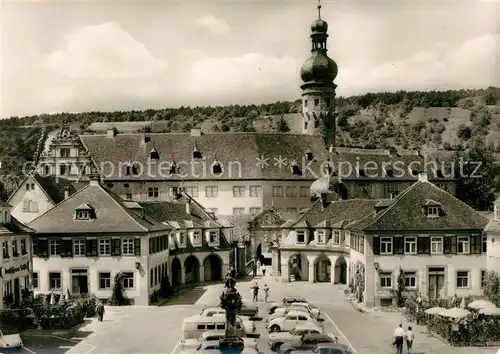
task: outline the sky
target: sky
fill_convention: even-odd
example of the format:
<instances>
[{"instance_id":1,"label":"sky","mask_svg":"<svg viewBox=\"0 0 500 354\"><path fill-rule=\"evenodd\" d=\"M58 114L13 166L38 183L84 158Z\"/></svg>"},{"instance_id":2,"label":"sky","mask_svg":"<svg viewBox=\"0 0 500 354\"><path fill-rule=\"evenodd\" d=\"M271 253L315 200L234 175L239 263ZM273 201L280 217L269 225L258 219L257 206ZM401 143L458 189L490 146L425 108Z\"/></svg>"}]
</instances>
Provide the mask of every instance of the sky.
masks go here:
<instances>
[{"instance_id":1,"label":"sky","mask_svg":"<svg viewBox=\"0 0 500 354\"><path fill-rule=\"evenodd\" d=\"M38 0L14 1L4 0L1 9L1 117L67 112L156 109L189 106L266 103L300 98L300 67L310 54L310 25L317 17L316 1L247 0L217 1L208 0L160 1L50 1ZM500 85L500 4L499 0L483 1L353 1L324 1L320 16L329 23L328 55L339 65L337 96L343 96L382 91L481 88Z\"/></svg>"}]
</instances>

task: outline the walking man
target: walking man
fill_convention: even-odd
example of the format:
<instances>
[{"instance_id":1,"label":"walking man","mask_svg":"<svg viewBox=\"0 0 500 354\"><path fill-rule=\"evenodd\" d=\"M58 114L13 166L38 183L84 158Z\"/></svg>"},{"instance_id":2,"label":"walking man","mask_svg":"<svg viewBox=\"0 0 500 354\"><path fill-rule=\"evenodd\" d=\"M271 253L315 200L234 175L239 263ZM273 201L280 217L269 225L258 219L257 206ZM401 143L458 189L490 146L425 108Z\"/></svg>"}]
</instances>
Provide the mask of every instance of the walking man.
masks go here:
<instances>
[{"instance_id":1,"label":"walking man","mask_svg":"<svg viewBox=\"0 0 500 354\"><path fill-rule=\"evenodd\" d=\"M255 263L254 263L252 267L253 273L253 277L255 278L257 274L257 267Z\"/></svg>"},{"instance_id":2,"label":"walking man","mask_svg":"<svg viewBox=\"0 0 500 354\"><path fill-rule=\"evenodd\" d=\"M269 287L266 285L268 284L266 284L263 289L264 291L265 297L265 301L267 304L268 300L269 292Z\"/></svg>"},{"instance_id":3,"label":"walking man","mask_svg":"<svg viewBox=\"0 0 500 354\"><path fill-rule=\"evenodd\" d=\"M406 335L405 332L402 327L402 324L399 324L399 325L394 332L394 339L393 343L396 347L397 351L397 354L403 354L403 347L404 339Z\"/></svg>"},{"instance_id":4,"label":"walking man","mask_svg":"<svg viewBox=\"0 0 500 354\"><path fill-rule=\"evenodd\" d=\"M262 266L262 272L263 278L265 276L266 272L266 266Z\"/></svg>"},{"instance_id":5,"label":"walking man","mask_svg":"<svg viewBox=\"0 0 500 354\"><path fill-rule=\"evenodd\" d=\"M259 288L258 283L256 280L253 287L253 302L257 302L258 300L258 296Z\"/></svg>"},{"instance_id":6,"label":"walking man","mask_svg":"<svg viewBox=\"0 0 500 354\"><path fill-rule=\"evenodd\" d=\"M408 329L406 333L406 339L408 351L408 354L410 354L412 347L412 346L414 339L414 333L411 326L408 326Z\"/></svg>"},{"instance_id":7,"label":"walking man","mask_svg":"<svg viewBox=\"0 0 500 354\"><path fill-rule=\"evenodd\" d=\"M105 309L103 303L100 301L99 301L96 306L96 311L98 316L98 320L101 322L103 322L103 316L105 312Z\"/></svg>"}]
</instances>

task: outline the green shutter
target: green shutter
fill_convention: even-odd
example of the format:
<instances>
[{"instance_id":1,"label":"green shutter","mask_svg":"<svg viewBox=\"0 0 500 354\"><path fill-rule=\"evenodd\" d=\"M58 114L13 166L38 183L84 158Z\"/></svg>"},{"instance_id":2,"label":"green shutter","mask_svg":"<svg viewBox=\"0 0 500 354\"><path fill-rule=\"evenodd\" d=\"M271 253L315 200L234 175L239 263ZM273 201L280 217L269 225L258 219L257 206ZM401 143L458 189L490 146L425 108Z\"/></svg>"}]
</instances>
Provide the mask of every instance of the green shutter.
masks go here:
<instances>
[{"instance_id":1,"label":"green shutter","mask_svg":"<svg viewBox=\"0 0 500 354\"><path fill-rule=\"evenodd\" d=\"M135 256L140 256L141 254L141 240L139 238L135 238L137 239L134 239L134 246Z\"/></svg>"}]
</instances>

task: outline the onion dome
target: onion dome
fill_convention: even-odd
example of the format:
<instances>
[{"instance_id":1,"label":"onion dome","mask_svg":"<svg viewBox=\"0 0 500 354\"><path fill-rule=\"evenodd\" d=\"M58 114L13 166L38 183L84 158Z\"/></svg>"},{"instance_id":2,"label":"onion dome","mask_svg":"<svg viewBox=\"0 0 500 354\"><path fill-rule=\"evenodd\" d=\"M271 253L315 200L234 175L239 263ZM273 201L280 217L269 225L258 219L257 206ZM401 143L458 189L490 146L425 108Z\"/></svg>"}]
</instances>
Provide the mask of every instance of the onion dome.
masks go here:
<instances>
[{"instance_id":1,"label":"onion dome","mask_svg":"<svg viewBox=\"0 0 500 354\"><path fill-rule=\"evenodd\" d=\"M305 61L301 68L300 74L303 82L321 82L330 83L334 81L337 76L338 72L338 67L336 63L330 58L325 54L317 51L312 54L310 58Z\"/></svg>"},{"instance_id":2,"label":"onion dome","mask_svg":"<svg viewBox=\"0 0 500 354\"><path fill-rule=\"evenodd\" d=\"M320 18L319 18L311 24L311 29L312 33L326 33L328 30L328 23Z\"/></svg>"}]
</instances>

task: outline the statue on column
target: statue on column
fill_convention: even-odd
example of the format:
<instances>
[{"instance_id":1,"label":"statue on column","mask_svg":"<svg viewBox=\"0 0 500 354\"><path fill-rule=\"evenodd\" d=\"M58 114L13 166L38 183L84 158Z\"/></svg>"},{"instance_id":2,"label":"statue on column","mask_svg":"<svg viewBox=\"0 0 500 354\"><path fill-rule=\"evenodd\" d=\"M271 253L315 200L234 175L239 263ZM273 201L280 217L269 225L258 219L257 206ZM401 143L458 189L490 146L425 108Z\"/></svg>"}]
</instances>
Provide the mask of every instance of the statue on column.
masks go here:
<instances>
[{"instance_id":1,"label":"statue on column","mask_svg":"<svg viewBox=\"0 0 500 354\"><path fill-rule=\"evenodd\" d=\"M244 341L237 335L236 328L236 323L237 313L241 310L243 303L240 295L236 289L235 271L232 266L226 274L224 291L220 297L221 302L220 307L226 310L226 328L225 337L219 342L219 351L226 354L232 354L241 353L244 348Z\"/></svg>"},{"instance_id":2,"label":"statue on column","mask_svg":"<svg viewBox=\"0 0 500 354\"><path fill-rule=\"evenodd\" d=\"M276 233L273 233L271 240L271 245L274 246L278 246L279 242L278 241L278 237Z\"/></svg>"}]
</instances>

